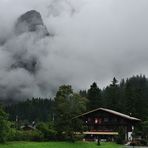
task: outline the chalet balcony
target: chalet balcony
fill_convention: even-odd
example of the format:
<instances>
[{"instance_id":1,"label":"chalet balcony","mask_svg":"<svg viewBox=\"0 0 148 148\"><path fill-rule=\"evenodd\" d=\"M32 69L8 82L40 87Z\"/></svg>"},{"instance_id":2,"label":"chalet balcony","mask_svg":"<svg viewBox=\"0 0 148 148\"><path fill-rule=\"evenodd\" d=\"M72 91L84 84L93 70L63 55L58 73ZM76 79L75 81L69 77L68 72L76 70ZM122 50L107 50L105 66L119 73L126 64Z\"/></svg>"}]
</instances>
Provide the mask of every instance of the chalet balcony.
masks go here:
<instances>
[{"instance_id":1,"label":"chalet balcony","mask_svg":"<svg viewBox=\"0 0 148 148\"><path fill-rule=\"evenodd\" d=\"M85 131L92 132L114 132L118 131L119 126L104 126L96 125L98 126L95 125L93 126L85 126Z\"/></svg>"}]
</instances>

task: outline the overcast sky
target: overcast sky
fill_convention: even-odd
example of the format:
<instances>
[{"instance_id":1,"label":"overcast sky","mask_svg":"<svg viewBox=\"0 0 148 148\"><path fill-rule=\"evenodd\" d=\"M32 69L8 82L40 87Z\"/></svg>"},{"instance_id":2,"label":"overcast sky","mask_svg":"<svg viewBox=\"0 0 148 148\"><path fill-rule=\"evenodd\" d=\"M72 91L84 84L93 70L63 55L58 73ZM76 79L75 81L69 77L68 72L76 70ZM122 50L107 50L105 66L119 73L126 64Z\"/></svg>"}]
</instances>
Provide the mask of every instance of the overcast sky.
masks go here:
<instances>
[{"instance_id":1,"label":"overcast sky","mask_svg":"<svg viewBox=\"0 0 148 148\"><path fill-rule=\"evenodd\" d=\"M96 81L99 87L103 87L110 83L114 76L119 80L122 78L126 78L138 74L143 74L148 75L148 0L0 0L0 41L6 40L5 44L0 44L0 94L2 94L4 98L9 98L5 93L9 93L15 97L21 96L25 97L38 96L46 96L53 95L52 93L54 89L63 84L71 84L75 90L86 89L95 81ZM39 41L35 44L28 39L14 37L12 31L15 23L18 17L27 11L32 10L33 9L39 11L48 30L54 36ZM12 53L21 51L24 46L24 41L30 51L26 54L32 54L31 50L35 49L34 54L36 54L40 60L41 65L41 69L34 75L22 69L10 71L7 68L12 61Z\"/></svg>"}]
</instances>

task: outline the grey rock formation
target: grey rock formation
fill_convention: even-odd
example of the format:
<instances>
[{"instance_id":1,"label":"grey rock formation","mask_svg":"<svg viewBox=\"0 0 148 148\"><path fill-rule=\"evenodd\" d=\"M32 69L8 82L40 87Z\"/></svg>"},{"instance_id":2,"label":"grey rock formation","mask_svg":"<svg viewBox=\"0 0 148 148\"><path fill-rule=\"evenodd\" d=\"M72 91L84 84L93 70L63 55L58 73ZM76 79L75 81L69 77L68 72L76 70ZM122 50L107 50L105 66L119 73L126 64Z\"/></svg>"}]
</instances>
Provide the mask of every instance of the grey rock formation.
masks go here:
<instances>
[{"instance_id":1,"label":"grey rock formation","mask_svg":"<svg viewBox=\"0 0 148 148\"><path fill-rule=\"evenodd\" d=\"M30 10L32 11L29 11L19 17L16 23L15 28L15 32L18 36L19 35L26 32L36 32L42 34L44 36L48 36L49 34L49 33L45 25L44 24L40 13L35 10Z\"/></svg>"},{"instance_id":2,"label":"grey rock formation","mask_svg":"<svg viewBox=\"0 0 148 148\"><path fill-rule=\"evenodd\" d=\"M20 58L15 58L15 64L14 62L11 66L11 70L12 69L22 68L28 71L33 74L34 74L38 71L40 63L38 58L34 56L31 57L26 59L22 56L24 55L20 56Z\"/></svg>"},{"instance_id":3,"label":"grey rock formation","mask_svg":"<svg viewBox=\"0 0 148 148\"><path fill-rule=\"evenodd\" d=\"M24 34L24 35L28 38L23 41L26 42L26 47L23 43L22 48L20 45L19 49L20 47L19 51L14 52L13 55L14 62L11 65L11 69L23 68L24 69L33 74L34 74L39 70L40 64L39 57L38 59L37 55L31 53L31 46L35 43L31 43L31 45L27 46L27 42L31 41L30 40L30 35L28 35L28 33L30 34L30 32L33 39L34 37L34 42L38 42L38 40L43 38L49 36L49 33L45 25L44 24L40 13L34 10L31 10L22 15L18 18L14 29L17 36L16 39L18 41L19 37L19 36ZM20 42L16 42L21 45L22 39L21 42Z\"/></svg>"}]
</instances>

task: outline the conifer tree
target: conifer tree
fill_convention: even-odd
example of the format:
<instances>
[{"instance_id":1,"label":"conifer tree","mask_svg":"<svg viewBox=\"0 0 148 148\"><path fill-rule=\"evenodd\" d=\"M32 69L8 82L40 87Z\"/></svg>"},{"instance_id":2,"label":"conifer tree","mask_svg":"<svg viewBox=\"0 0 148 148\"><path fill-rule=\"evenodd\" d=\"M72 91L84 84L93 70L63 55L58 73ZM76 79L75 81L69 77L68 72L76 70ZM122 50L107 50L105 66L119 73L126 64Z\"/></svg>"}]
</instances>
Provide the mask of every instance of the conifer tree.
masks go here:
<instances>
[{"instance_id":1,"label":"conifer tree","mask_svg":"<svg viewBox=\"0 0 148 148\"><path fill-rule=\"evenodd\" d=\"M90 86L90 89L88 90L87 97L89 102L88 105L88 109L90 110L95 109L101 107L102 107L101 92L101 91L95 82Z\"/></svg>"}]
</instances>

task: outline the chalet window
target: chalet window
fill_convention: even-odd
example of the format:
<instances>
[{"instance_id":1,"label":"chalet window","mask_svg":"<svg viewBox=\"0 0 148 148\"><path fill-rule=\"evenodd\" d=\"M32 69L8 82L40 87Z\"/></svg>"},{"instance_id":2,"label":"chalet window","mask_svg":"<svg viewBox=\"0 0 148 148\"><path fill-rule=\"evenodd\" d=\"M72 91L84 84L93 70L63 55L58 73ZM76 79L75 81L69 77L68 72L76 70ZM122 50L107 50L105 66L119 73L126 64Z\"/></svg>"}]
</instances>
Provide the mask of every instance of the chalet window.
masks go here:
<instances>
[{"instance_id":1,"label":"chalet window","mask_svg":"<svg viewBox=\"0 0 148 148\"><path fill-rule=\"evenodd\" d=\"M104 118L104 122L109 122L109 118Z\"/></svg>"},{"instance_id":2,"label":"chalet window","mask_svg":"<svg viewBox=\"0 0 148 148\"><path fill-rule=\"evenodd\" d=\"M85 121L86 124L91 124L92 122L91 118L86 118Z\"/></svg>"},{"instance_id":3,"label":"chalet window","mask_svg":"<svg viewBox=\"0 0 148 148\"><path fill-rule=\"evenodd\" d=\"M100 118L95 118L94 123L97 124L101 124L102 123L102 119Z\"/></svg>"},{"instance_id":4,"label":"chalet window","mask_svg":"<svg viewBox=\"0 0 148 148\"><path fill-rule=\"evenodd\" d=\"M91 118L88 118L87 123L91 123Z\"/></svg>"},{"instance_id":5,"label":"chalet window","mask_svg":"<svg viewBox=\"0 0 148 148\"><path fill-rule=\"evenodd\" d=\"M98 118L95 118L95 124L98 124Z\"/></svg>"},{"instance_id":6,"label":"chalet window","mask_svg":"<svg viewBox=\"0 0 148 148\"><path fill-rule=\"evenodd\" d=\"M118 122L117 118L114 118L113 122Z\"/></svg>"}]
</instances>

